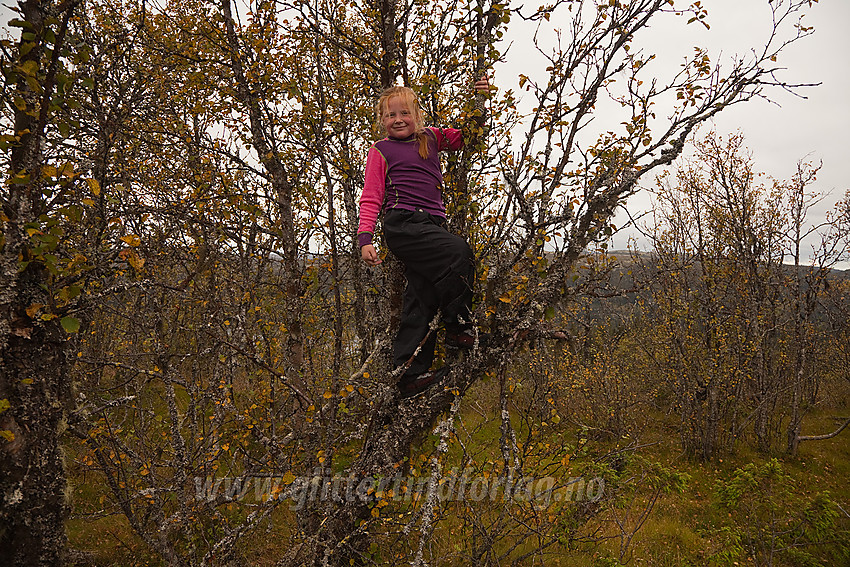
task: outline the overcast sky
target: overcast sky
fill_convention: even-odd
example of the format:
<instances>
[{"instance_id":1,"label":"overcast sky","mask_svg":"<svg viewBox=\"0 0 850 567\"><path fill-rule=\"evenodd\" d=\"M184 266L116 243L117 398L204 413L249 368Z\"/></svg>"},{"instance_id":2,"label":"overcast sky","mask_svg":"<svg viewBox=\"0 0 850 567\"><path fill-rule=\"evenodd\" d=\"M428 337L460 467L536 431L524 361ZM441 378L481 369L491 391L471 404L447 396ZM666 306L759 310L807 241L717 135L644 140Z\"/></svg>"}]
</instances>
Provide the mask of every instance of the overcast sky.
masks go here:
<instances>
[{"instance_id":1,"label":"overcast sky","mask_svg":"<svg viewBox=\"0 0 850 567\"><path fill-rule=\"evenodd\" d=\"M822 85L798 89L799 97L776 88L765 92L772 100L755 99L723 110L703 131L712 127L724 137L740 131L753 158L755 170L775 179L791 179L799 159L823 164L816 183L809 189L821 193L831 193L811 212L810 220L821 223L826 213L850 186L850 112L845 101L850 98L850 32L850 0L821 0L806 10L802 25L815 27L814 33L788 46L779 59L777 78L788 83ZM664 76L676 72L686 56L692 55L695 46L708 49L712 62L723 62L765 45L772 30L772 18L768 0L702 0L700 4L708 10L709 29L696 23L684 25L687 19L666 14L655 18L649 27L636 36L633 47L658 56L648 71L663 82ZM530 46L533 29L515 18L508 36L511 43L507 63L496 67L496 83L503 88L512 88L519 92L516 75L520 73L534 75L541 61ZM638 248L646 248L646 243L635 231L627 230L615 235L611 248L622 249L636 236ZM635 215L652 208L649 195L642 191L629 200L628 209ZM597 128L614 130L623 118L619 112L611 112L612 124L602 125L607 115L599 103ZM628 217L620 214L614 223L623 227ZM659 104L656 109L660 119L667 111ZM558 15L551 17L549 25L558 27ZM793 33L793 25L785 24L786 37ZM677 2L677 7L685 6L689 2Z\"/></svg>"},{"instance_id":2,"label":"overcast sky","mask_svg":"<svg viewBox=\"0 0 850 567\"><path fill-rule=\"evenodd\" d=\"M725 135L741 130L755 163L756 170L778 179L791 179L798 160L822 161L823 166L812 189L821 193L831 193L813 213L813 220L822 220L826 211L850 188L850 98L850 0L819 0L807 13L803 23L816 29L813 34L788 47L778 63L786 69L778 77L790 83L823 83L819 86L801 89L802 98L778 90L770 93L776 104L761 100L753 100L722 111L713 124L718 132ZM666 29L656 37L667 45L699 45L711 49L713 61L722 54L742 53L749 46L762 45L769 32L769 13L766 0L701 0L709 12L710 30L691 24L684 33ZM640 210L645 202L638 196L629 208ZM622 236L614 240L614 247L624 247L627 239Z\"/></svg>"},{"instance_id":3,"label":"overcast sky","mask_svg":"<svg viewBox=\"0 0 850 567\"><path fill-rule=\"evenodd\" d=\"M716 131L724 135L741 131L752 154L757 170L778 179L789 179L793 174L798 160L823 161L823 166L813 190L831 194L814 213L814 220L821 220L827 209L850 188L850 111L846 102L850 97L850 0L819 0L809 10L803 22L815 28L814 34L790 46L779 62L785 69L779 78L790 83L823 83L819 86L801 89L802 98L776 90L771 95L776 104L761 100L755 100L721 111L715 122ZM665 54L675 67L695 46L708 47L713 61L764 44L770 29L770 14L767 0L701 0L709 13L710 31L697 24L682 26L681 19L671 17L654 22L652 28L637 39L648 52ZM500 87L516 89L516 74L529 63L519 45L530 38L521 34L510 53L511 63L497 68L495 77ZM649 207L646 195L637 195L629 202L629 208L636 212ZM9 20L11 0L2 0L0 15L3 23ZM617 235L613 243L613 248L625 248L628 235ZM510 23L516 29L519 17Z\"/></svg>"},{"instance_id":4,"label":"overcast sky","mask_svg":"<svg viewBox=\"0 0 850 567\"><path fill-rule=\"evenodd\" d=\"M773 95L778 105L756 100L720 113L715 122L718 131L727 132L741 129L760 169L773 176L785 179L793 174L797 160L807 156L815 160L823 160L823 169L818 181L820 191L834 190L837 197L850 187L850 115L847 102L850 98L850 34L847 30L850 19L850 2L846 0L822 0L811 7L803 22L815 28L814 34L790 46L779 62L786 69L780 78L792 83L823 83L819 86L799 90L805 99L779 91ZM709 32L697 32L707 38L716 33L710 45L741 46L752 37L756 42L768 32L766 28L753 25L765 12L765 0L702 0L709 10L712 27Z\"/></svg>"}]
</instances>

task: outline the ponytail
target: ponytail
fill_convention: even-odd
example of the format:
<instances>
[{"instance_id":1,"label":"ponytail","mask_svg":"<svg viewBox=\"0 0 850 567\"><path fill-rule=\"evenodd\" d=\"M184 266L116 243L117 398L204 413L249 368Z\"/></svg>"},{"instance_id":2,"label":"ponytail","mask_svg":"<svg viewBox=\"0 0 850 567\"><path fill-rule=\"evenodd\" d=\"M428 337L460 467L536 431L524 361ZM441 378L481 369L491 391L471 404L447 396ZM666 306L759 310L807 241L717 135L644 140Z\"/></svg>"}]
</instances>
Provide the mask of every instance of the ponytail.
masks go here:
<instances>
[{"instance_id":1,"label":"ponytail","mask_svg":"<svg viewBox=\"0 0 850 567\"><path fill-rule=\"evenodd\" d=\"M429 142L428 137L424 131L418 131L416 135L419 145L418 151L419 155L422 159L428 159L429 155Z\"/></svg>"}]
</instances>

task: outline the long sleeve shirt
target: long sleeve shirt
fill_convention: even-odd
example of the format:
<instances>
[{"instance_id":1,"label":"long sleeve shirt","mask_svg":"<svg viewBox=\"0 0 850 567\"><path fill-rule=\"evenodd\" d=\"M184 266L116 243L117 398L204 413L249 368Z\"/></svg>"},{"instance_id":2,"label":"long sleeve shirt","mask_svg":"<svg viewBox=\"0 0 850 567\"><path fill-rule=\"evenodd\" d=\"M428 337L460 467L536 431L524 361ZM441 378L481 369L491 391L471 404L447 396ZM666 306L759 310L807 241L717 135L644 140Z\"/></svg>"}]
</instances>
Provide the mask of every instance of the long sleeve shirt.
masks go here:
<instances>
[{"instance_id":1,"label":"long sleeve shirt","mask_svg":"<svg viewBox=\"0 0 850 567\"><path fill-rule=\"evenodd\" d=\"M425 160L418 154L419 142L415 135L403 140L386 138L373 144L368 151L364 178L364 187L360 200L360 217L358 231L358 242L361 247L372 243L379 213L392 209L421 210L437 216L445 217L445 208L442 198L443 179L438 152L449 150L456 151L464 145L461 129L450 129L426 128L429 144L429 157Z\"/></svg>"}]
</instances>

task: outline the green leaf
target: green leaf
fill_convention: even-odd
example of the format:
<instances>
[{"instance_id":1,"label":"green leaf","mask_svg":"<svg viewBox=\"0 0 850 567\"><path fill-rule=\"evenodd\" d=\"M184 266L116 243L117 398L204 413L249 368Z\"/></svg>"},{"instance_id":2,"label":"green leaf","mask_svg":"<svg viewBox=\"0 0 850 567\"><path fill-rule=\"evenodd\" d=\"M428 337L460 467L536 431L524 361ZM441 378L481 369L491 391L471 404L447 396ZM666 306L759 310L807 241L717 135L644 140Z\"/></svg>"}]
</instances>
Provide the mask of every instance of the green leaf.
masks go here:
<instances>
[{"instance_id":1,"label":"green leaf","mask_svg":"<svg viewBox=\"0 0 850 567\"><path fill-rule=\"evenodd\" d=\"M9 183L15 185L25 185L30 183L31 179L30 175L21 173L19 173L9 180Z\"/></svg>"},{"instance_id":2,"label":"green leaf","mask_svg":"<svg viewBox=\"0 0 850 567\"><path fill-rule=\"evenodd\" d=\"M32 60L27 60L20 66L20 70L26 75L33 77L38 73L38 66L36 62Z\"/></svg>"},{"instance_id":3,"label":"green leaf","mask_svg":"<svg viewBox=\"0 0 850 567\"><path fill-rule=\"evenodd\" d=\"M61 319L61 324L65 331L69 333L75 333L79 331L80 325L80 321L74 317L66 316Z\"/></svg>"},{"instance_id":4,"label":"green leaf","mask_svg":"<svg viewBox=\"0 0 850 567\"><path fill-rule=\"evenodd\" d=\"M16 27L26 29L31 29L33 28L32 24L24 20L18 18L14 18L6 24L11 27Z\"/></svg>"}]
</instances>

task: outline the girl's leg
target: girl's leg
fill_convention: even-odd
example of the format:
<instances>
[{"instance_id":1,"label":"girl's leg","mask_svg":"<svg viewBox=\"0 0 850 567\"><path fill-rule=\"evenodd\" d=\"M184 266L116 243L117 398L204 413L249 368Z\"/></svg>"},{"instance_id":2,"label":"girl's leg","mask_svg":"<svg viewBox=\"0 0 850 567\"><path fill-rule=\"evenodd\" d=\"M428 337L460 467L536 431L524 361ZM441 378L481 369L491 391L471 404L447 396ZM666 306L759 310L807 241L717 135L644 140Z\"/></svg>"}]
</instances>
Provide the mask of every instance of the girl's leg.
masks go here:
<instances>
[{"instance_id":1,"label":"girl's leg","mask_svg":"<svg viewBox=\"0 0 850 567\"><path fill-rule=\"evenodd\" d=\"M467 322L470 318L474 269L472 252L468 244L461 238L448 232L444 226L445 220L420 211L393 210L386 214L384 220L384 231L389 249L405 264L408 285L406 290L402 321L395 345L396 364L407 361L428 331L428 325L439 307L442 311L443 319L448 323L457 323L459 317ZM429 368L433 358L435 336L431 336L423 347L416 362L416 369L423 373ZM407 373L413 374L414 366Z\"/></svg>"},{"instance_id":2,"label":"girl's leg","mask_svg":"<svg viewBox=\"0 0 850 567\"><path fill-rule=\"evenodd\" d=\"M413 270L407 269L405 273L407 282L403 298L403 306L399 328L394 341L394 363L396 367L410 364L404 375L413 376L418 375L429 370L433 362L436 339L436 331L429 333L429 324L436 314L439 306L435 291L432 285ZM410 359L422 343L419 354L411 361Z\"/></svg>"}]
</instances>

